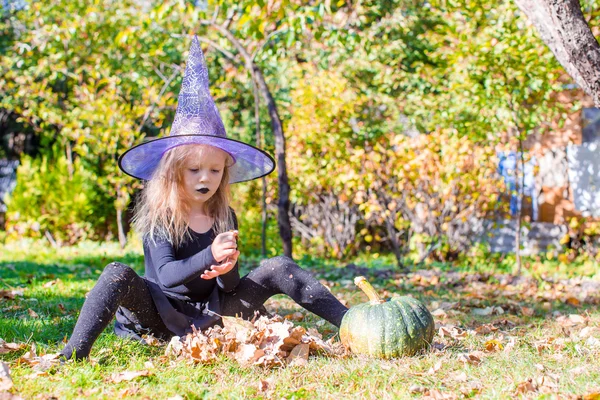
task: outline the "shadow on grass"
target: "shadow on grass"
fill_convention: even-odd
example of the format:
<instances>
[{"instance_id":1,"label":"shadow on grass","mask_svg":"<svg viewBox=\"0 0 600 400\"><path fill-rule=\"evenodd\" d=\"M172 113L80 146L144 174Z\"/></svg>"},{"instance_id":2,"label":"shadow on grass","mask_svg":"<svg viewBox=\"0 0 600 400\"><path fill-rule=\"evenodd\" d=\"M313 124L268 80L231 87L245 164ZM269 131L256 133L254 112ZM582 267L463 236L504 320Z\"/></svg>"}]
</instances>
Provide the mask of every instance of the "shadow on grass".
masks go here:
<instances>
[{"instance_id":1,"label":"shadow on grass","mask_svg":"<svg viewBox=\"0 0 600 400\"><path fill-rule=\"evenodd\" d=\"M140 275L143 271L143 256L130 253L119 257L96 256L98 257L82 256L65 259L54 258L48 262L16 261L0 262L0 290L14 290L18 292L13 299L0 297L0 309L3 318L0 319L0 337L6 341L25 342L31 340L37 343L56 344L71 334L88 290L92 288L105 266L111 262L116 261L132 266Z\"/></svg>"},{"instance_id":2,"label":"shadow on grass","mask_svg":"<svg viewBox=\"0 0 600 400\"><path fill-rule=\"evenodd\" d=\"M120 262L130 266L139 273L143 273L144 265L142 256L136 256L129 254L120 257L111 258L103 256L94 257L88 256L74 258L71 260L55 261L47 263L27 261L0 262L0 288L2 288L1 283L11 282L11 285L21 284L30 285L37 281L51 280L59 278L64 281L71 281L85 279L96 279L101 273L105 266L112 262Z\"/></svg>"}]
</instances>

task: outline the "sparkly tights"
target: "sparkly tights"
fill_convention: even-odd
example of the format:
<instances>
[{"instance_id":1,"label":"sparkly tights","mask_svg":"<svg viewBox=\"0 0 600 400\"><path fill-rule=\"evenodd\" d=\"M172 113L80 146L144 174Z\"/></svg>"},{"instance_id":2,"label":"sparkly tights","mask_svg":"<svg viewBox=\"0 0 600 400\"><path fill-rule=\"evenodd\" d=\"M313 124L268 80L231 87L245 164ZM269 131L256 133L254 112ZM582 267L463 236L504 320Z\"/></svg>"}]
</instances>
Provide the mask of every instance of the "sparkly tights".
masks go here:
<instances>
[{"instance_id":1,"label":"sparkly tights","mask_svg":"<svg viewBox=\"0 0 600 400\"><path fill-rule=\"evenodd\" d=\"M106 266L93 289L89 292L69 341L60 354L67 359L74 357L81 359L88 356L95 341L112 320L119 306L123 307L129 319L138 324L157 337L167 339L172 335L163 322L155 306L145 281L126 265L114 262ZM222 309L222 315L231 316L237 315L248 319L254 316L255 311L264 312L264 303L272 296L278 294L286 294L302 307L339 327L342 319L347 310L329 291L308 272L301 268L289 258L280 256L262 261L260 266L242 278L234 291L225 294Z\"/></svg>"}]
</instances>

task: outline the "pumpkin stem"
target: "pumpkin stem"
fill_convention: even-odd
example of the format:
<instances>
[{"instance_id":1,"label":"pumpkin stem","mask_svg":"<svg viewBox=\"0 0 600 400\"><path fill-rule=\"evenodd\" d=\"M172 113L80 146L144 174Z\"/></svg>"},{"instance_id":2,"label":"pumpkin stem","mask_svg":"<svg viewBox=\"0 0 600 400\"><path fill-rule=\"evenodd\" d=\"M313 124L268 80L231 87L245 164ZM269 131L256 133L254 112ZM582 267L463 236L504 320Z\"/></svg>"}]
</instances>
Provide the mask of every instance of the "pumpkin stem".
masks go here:
<instances>
[{"instance_id":1,"label":"pumpkin stem","mask_svg":"<svg viewBox=\"0 0 600 400\"><path fill-rule=\"evenodd\" d=\"M385 300L381 299L381 298L371 284L367 281L365 277L359 276L354 279L354 283L366 294L371 302L380 304L381 303L385 303Z\"/></svg>"}]
</instances>

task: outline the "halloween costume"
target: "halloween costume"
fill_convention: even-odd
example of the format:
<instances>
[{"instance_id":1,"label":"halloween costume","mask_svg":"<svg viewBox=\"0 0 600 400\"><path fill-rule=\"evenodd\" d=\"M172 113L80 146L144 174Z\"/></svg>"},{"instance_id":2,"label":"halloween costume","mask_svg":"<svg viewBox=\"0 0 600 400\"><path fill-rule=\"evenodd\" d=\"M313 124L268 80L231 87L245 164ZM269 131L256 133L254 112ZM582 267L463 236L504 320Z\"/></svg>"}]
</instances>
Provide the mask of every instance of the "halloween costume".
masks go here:
<instances>
[{"instance_id":1,"label":"halloween costume","mask_svg":"<svg viewBox=\"0 0 600 400\"><path fill-rule=\"evenodd\" d=\"M115 333L121 336L143 340L144 333L165 339L175 335L181 336L192 331L191 325L204 329L219 323L221 315L251 318L255 312L265 313L264 302L274 294L286 294L306 309L324 318L338 327L347 309L317 280L287 257L275 257L263 261L257 268L241 279L237 264L227 273L208 280L200 278L201 273L217 263L210 247L216 236L213 228L201 234L190 230L190 238L177 247L164 239L144 240L145 274L142 278L129 267L120 263L112 263L107 266L85 301L71 338L61 353L65 358L87 358L95 340L116 314ZM230 183L240 182L261 177L273 171L276 162L265 152L250 145L227 138L219 113L209 91L208 73L198 41L194 36L179 98L176 116L169 136L140 144L128 150L120 157L119 165L126 174L145 180L151 179L164 153L175 147L188 144L207 144L226 151L235 163L229 167ZM234 225L237 230L237 221L234 213Z\"/></svg>"}]
</instances>

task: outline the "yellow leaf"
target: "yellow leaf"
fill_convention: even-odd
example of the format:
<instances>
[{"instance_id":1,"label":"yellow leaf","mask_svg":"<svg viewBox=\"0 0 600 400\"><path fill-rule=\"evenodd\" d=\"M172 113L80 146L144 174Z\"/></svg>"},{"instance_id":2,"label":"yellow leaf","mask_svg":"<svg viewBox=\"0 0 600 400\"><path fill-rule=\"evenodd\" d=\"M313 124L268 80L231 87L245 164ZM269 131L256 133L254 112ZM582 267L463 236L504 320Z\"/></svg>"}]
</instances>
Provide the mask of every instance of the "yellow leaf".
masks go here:
<instances>
[{"instance_id":1,"label":"yellow leaf","mask_svg":"<svg viewBox=\"0 0 600 400\"><path fill-rule=\"evenodd\" d=\"M487 351L490 352L502 350L504 347L498 340L494 339L487 341L484 345Z\"/></svg>"}]
</instances>

